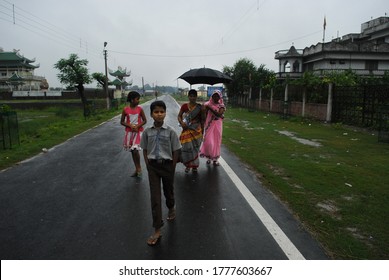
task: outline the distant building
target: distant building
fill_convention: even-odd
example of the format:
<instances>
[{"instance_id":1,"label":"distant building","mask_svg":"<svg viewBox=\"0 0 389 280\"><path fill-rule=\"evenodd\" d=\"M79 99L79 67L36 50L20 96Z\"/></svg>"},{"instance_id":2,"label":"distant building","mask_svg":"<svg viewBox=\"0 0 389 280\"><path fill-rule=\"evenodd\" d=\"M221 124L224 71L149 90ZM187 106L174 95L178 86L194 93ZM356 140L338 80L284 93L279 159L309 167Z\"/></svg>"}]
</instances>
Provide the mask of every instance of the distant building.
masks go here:
<instances>
[{"instance_id":1,"label":"distant building","mask_svg":"<svg viewBox=\"0 0 389 280\"><path fill-rule=\"evenodd\" d=\"M115 77L115 81L114 79L110 84L115 86L116 88L114 95L114 98L124 98L125 96L125 88L130 85L132 84L127 82L126 82L125 78L130 76L132 72L127 72L126 68L122 69L124 68L121 67L119 65L117 70L113 71L109 69L109 73L110 75Z\"/></svg>"},{"instance_id":2,"label":"distant building","mask_svg":"<svg viewBox=\"0 0 389 280\"><path fill-rule=\"evenodd\" d=\"M48 85L47 80L43 77L34 75L34 70L41 65L34 65L35 59L29 59L20 54L18 50L14 50L11 52L6 52L0 47L0 88L11 90L29 90L27 91L36 90L47 89Z\"/></svg>"},{"instance_id":3,"label":"distant building","mask_svg":"<svg viewBox=\"0 0 389 280\"><path fill-rule=\"evenodd\" d=\"M326 43L319 43L303 49L297 49L293 46L288 50L280 50L275 53L275 59L279 60L279 67L278 78L281 79L288 77L292 78L300 78L304 72L310 71L319 75L322 75L329 71L342 71L350 69L359 75L364 76L374 75L375 76L380 76L384 75L385 71L389 71L389 17L380 17L361 24L361 33L349 34Z\"/></svg>"}]
</instances>

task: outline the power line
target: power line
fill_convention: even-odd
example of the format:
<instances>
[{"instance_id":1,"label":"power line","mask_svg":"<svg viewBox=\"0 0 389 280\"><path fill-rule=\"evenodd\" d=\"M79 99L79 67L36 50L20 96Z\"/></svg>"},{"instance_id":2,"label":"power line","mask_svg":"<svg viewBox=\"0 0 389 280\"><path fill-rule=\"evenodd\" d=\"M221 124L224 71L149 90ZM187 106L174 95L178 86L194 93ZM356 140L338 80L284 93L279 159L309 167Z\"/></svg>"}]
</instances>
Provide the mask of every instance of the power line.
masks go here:
<instances>
[{"instance_id":1,"label":"power line","mask_svg":"<svg viewBox=\"0 0 389 280\"><path fill-rule=\"evenodd\" d=\"M198 54L190 55L186 54L182 55L174 55L156 54L140 53L124 51L110 50L108 50L112 53L116 53L126 55L139 56L148 57L171 58L189 58L204 57L223 56L236 54L243 53L258 51L259 50L277 46L278 45L284 44L292 41L296 41L322 32L322 30L319 30L305 35L281 42L268 45L264 46L262 46L250 49L233 51L229 52L219 53L210 53Z\"/></svg>"},{"instance_id":2,"label":"power line","mask_svg":"<svg viewBox=\"0 0 389 280\"><path fill-rule=\"evenodd\" d=\"M254 4L247 10L233 27L221 37L223 42L231 36L238 28L241 24L242 24L249 18L248 15L256 5L257 4Z\"/></svg>"},{"instance_id":3,"label":"power line","mask_svg":"<svg viewBox=\"0 0 389 280\"><path fill-rule=\"evenodd\" d=\"M249 19L251 15L249 15L254 9L256 5L256 11L260 11L260 7L262 7L266 1L266 0L262 1L264 2L259 3L260 0L256 0L256 3L255 3L247 9L247 10L240 18L234 26L227 32L222 36L221 35L221 39L220 43L223 44L225 43L227 39L233 35L238 29L244 23Z\"/></svg>"},{"instance_id":4,"label":"power line","mask_svg":"<svg viewBox=\"0 0 389 280\"><path fill-rule=\"evenodd\" d=\"M69 47L73 49L79 50L80 49L97 57L102 59L102 53L101 51L90 46L87 41L82 39L51 23L23 9L18 7L6 0L2 0L9 6L5 6L4 4L0 4L0 7L4 8L4 11L0 11L0 12L6 16L11 19L0 17L1 20L11 23L15 25L47 39L63 46ZM13 17L14 21L10 21Z\"/></svg>"},{"instance_id":5,"label":"power line","mask_svg":"<svg viewBox=\"0 0 389 280\"><path fill-rule=\"evenodd\" d=\"M103 53L99 48L95 48L92 46L85 40L35 15L18 7L6 0L2 0L5 4L0 4L0 7L4 8L4 11L0 9L0 13L7 17L0 17L0 20L2 20L29 31L56 43L76 50L80 49L97 57L103 61ZM277 43L264 46L260 46L255 48L239 50L227 52L217 52L198 54L169 55L165 54L140 53L131 51L109 50L110 53L144 57L169 58L185 58L208 57L224 56L252 52L272 47L311 36L322 31L320 30L300 37ZM233 28L226 32L224 36L227 38L233 34L238 28L242 24L248 19L249 15L257 5L257 11L267 1L265 0L261 3L257 0L255 4L251 5L240 18ZM15 19L16 16L16 22L11 19ZM115 57L111 58L115 61Z\"/></svg>"}]
</instances>

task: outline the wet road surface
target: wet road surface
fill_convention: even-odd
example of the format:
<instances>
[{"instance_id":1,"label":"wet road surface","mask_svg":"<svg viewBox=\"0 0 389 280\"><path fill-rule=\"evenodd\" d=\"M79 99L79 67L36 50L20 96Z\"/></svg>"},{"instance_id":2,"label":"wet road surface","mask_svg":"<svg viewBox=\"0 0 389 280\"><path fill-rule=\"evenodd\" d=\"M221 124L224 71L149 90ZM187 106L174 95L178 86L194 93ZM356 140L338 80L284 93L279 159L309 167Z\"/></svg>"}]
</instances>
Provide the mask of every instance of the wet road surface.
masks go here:
<instances>
[{"instance_id":1,"label":"wet road surface","mask_svg":"<svg viewBox=\"0 0 389 280\"><path fill-rule=\"evenodd\" d=\"M221 167L207 165L202 158L198 174L186 173L182 164L177 165L175 185L177 216L174 222L166 222L162 230L162 238L156 247L147 247L146 240L153 230L151 216L147 173L142 155L143 178L129 177L134 170L131 154L121 149L125 129L119 123L121 119L117 117L101 125L72 138L48 151L0 173L0 259L92 259L114 259L147 260L151 259L210 260L246 260L327 259L324 251L285 207L257 181L255 175L234 156L222 147ZM167 105L167 123L180 132L176 118L179 108L178 103L168 96L161 96ZM143 105L148 122L147 126L152 123L148 102ZM165 218L168 210L163 208Z\"/></svg>"}]
</instances>

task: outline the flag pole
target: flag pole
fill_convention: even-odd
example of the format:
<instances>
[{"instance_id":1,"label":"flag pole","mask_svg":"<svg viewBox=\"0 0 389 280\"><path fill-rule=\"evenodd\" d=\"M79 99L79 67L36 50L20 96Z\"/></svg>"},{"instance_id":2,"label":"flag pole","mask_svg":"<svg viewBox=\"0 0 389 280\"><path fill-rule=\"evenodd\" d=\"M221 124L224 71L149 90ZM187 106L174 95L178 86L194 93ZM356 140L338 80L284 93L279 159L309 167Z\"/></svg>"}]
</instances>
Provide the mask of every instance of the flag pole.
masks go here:
<instances>
[{"instance_id":1,"label":"flag pole","mask_svg":"<svg viewBox=\"0 0 389 280\"><path fill-rule=\"evenodd\" d=\"M323 29L323 37L322 41L324 44L325 40L325 36L326 24L326 16L324 16Z\"/></svg>"}]
</instances>

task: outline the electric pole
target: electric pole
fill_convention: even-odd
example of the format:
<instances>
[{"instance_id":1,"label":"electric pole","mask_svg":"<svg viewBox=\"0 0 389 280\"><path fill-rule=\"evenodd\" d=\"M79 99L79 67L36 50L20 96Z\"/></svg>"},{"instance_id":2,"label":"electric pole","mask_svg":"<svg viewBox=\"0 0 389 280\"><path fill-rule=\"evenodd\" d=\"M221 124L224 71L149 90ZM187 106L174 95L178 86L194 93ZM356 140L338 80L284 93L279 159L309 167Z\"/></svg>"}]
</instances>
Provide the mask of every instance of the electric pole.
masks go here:
<instances>
[{"instance_id":1,"label":"electric pole","mask_svg":"<svg viewBox=\"0 0 389 280\"><path fill-rule=\"evenodd\" d=\"M108 92L108 84L107 67L107 49L106 51L107 42L104 42L104 51L105 67L105 90L107 106L107 110L111 109L110 108L110 100Z\"/></svg>"}]
</instances>

